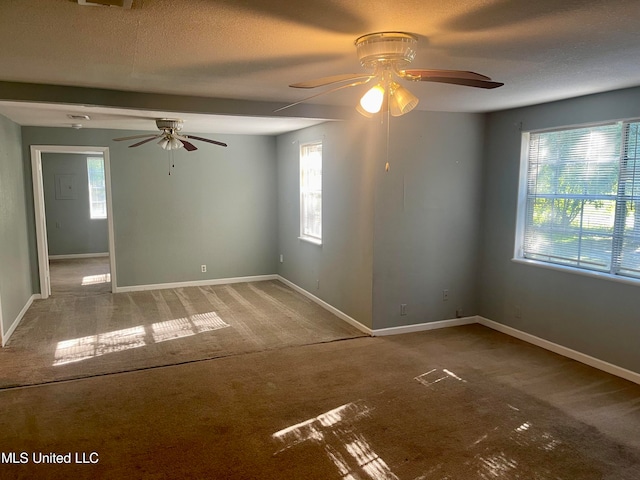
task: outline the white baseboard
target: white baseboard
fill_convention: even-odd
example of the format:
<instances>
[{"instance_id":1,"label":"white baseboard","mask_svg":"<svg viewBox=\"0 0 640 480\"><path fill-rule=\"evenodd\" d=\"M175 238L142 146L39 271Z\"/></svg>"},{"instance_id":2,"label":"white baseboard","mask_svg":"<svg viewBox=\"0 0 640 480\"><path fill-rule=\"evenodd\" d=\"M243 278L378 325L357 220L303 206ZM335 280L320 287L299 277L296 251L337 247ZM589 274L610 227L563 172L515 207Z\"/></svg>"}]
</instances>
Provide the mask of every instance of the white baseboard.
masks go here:
<instances>
[{"instance_id":1,"label":"white baseboard","mask_svg":"<svg viewBox=\"0 0 640 480\"><path fill-rule=\"evenodd\" d=\"M311 300L341 319L368 335L372 335L372 330L368 327L362 324L353 318L336 308L285 278L281 276L277 275L279 281L280 281L294 290L300 293Z\"/></svg>"},{"instance_id":2,"label":"white baseboard","mask_svg":"<svg viewBox=\"0 0 640 480\"><path fill-rule=\"evenodd\" d=\"M227 278L203 280L156 284L139 285L116 287L114 293L118 293L153 290L190 287L197 286L204 286L251 282L273 280L279 280L278 275L271 274L269 275L265 275Z\"/></svg>"},{"instance_id":3,"label":"white baseboard","mask_svg":"<svg viewBox=\"0 0 640 480\"><path fill-rule=\"evenodd\" d=\"M477 323L540 347L595 368L638 384L640 384L640 374L574 350L530 334L485 318L477 315L476 319Z\"/></svg>"},{"instance_id":4,"label":"white baseboard","mask_svg":"<svg viewBox=\"0 0 640 480\"><path fill-rule=\"evenodd\" d=\"M477 323L476 317L472 316L473 317L466 317L447 320L438 321L394 327L380 329L376 329L372 331L373 336L383 336L401 334L422 331L444 328L472 324Z\"/></svg>"},{"instance_id":5,"label":"white baseboard","mask_svg":"<svg viewBox=\"0 0 640 480\"><path fill-rule=\"evenodd\" d=\"M108 257L110 253L106 252L98 253L74 254L52 255L49 255L49 260L73 259L91 258L104 257Z\"/></svg>"},{"instance_id":6,"label":"white baseboard","mask_svg":"<svg viewBox=\"0 0 640 480\"><path fill-rule=\"evenodd\" d=\"M4 347L7 343L29 308L32 305L33 301L40 298L40 294L33 294L28 300L22 309L19 313L9 329L6 333L2 335L2 347Z\"/></svg>"}]
</instances>

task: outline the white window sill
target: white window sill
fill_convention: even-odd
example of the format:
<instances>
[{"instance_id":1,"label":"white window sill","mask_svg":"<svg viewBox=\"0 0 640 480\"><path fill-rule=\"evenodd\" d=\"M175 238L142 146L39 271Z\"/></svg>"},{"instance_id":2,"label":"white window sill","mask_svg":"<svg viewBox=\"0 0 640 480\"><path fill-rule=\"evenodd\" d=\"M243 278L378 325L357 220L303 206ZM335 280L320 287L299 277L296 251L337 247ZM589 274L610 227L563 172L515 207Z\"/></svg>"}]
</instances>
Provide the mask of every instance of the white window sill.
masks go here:
<instances>
[{"instance_id":1,"label":"white window sill","mask_svg":"<svg viewBox=\"0 0 640 480\"><path fill-rule=\"evenodd\" d=\"M568 273L576 274L593 278L596 278L604 280L618 282L636 286L640 286L640 279L635 279L630 277L626 277L582 269L569 266L560 265L522 258L513 258L512 261L516 263L538 267Z\"/></svg>"},{"instance_id":2,"label":"white window sill","mask_svg":"<svg viewBox=\"0 0 640 480\"><path fill-rule=\"evenodd\" d=\"M322 241L319 239L318 239L311 237L300 236L298 239L315 245L322 246Z\"/></svg>"}]
</instances>

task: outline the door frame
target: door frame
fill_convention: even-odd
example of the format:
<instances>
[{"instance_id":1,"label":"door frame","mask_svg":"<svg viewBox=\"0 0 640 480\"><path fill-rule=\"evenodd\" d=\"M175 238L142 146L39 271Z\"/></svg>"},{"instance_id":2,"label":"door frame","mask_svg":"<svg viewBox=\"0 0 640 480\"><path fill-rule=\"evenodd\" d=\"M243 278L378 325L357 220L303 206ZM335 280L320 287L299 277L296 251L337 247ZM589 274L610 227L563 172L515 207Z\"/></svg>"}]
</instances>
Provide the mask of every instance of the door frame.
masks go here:
<instances>
[{"instance_id":1,"label":"door frame","mask_svg":"<svg viewBox=\"0 0 640 480\"><path fill-rule=\"evenodd\" d=\"M31 145L32 181L33 185L35 220L38 260L38 266L40 282L40 298L45 299L51 295L51 285L49 269L49 262L43 180L42 167L42 153L61 153L95 155L102 155L104 161L107 216L111 287L113 293L117 292L114 231L109 149L108 147L48 145Z\"/></svg>"}]
</instances>

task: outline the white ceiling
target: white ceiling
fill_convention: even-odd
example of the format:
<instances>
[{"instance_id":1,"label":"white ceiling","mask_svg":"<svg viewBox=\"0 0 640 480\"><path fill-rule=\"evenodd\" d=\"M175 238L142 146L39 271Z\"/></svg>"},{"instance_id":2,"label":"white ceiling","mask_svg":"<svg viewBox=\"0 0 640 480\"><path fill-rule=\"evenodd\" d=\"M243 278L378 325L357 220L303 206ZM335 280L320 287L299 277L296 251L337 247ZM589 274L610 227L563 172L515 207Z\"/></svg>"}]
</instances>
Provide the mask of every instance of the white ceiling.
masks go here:
<instances>
[{"instance_id":1,"label":"white ceiling","mask_svg":"<svg viewBox=\"0 0 640 480\"><path fill-rule=\"evenodd\" d=\"M309 0L305 2L281 0L133 0L133 8L80 6L75 0L2 0L0 6L0 81L35 83L268 102L285 105L303 99L309 92L288 88L289 83L335 74L361 72L352 41L363 33L396 30L417 34L420 38L414 67L473 70L506 84L495 91L428 83L404 84L421 99L419 110L483 112L533 104L591 93L640 85L640 1L631 0ZM361 93L356 87L312 99L311 104L353 106ZM1 104L0 113L13 118L15 105ZM157 112L142 112L143 116L155 118ZM197 121L187 117L186 130ZM229 117L222 124L231 125Z\"/></svg>"},{"instance_id":2,"label":"white ceiling","mask_svg":"<svg viewBox=\"0 0 640 480\"><path fill-rule=\"evenodd\" d=\"M231 115L209 115L179 112L131 109L63 104L48 104L29 102L0 101L0 114L23 126L69 127L111 129L153 131L157 130L154 118L179 118L184 120L184 133L250 134L255 135L276 135L310 126L327 121L327 119L317 119L282 117L266 117ZM71 117L88 116L89 119Z\"/></svg>"}]
</instances>

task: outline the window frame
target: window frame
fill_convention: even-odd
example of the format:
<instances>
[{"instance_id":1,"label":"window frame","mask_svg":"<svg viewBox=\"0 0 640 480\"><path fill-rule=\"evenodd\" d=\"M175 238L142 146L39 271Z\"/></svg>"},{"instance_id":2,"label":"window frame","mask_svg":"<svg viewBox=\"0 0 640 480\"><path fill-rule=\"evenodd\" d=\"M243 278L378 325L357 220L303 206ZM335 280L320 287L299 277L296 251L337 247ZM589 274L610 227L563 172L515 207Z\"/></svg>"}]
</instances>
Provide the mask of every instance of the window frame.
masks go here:
<instances>
[{"instance_id":1,"label":"window frame","mask_svg":"<svg viewBox=\"0 0 640 480\"><path fill-rule=\"evenodd\" d=\"M86 156L87 174L87 182L89 198L89 216L90 220L102 220L107 219L108 214L107 213L106 184L106 180L105 161L104 156ZM102 165L102 171L103 179L102 186L104 201L102 202L94 202L92 191L94 187L91 180L91 169L89 165L91 160L100 160ZM103 213L96 213L96 209L94 207L94 203L103 203Z\"/></svg>"},{"instance_id":2,"label":"window frame","mask_svg":"<svg viewBox=\"0 0 640 480\"><path fill-rule=\"evenodd\" d=\"M640 119L623 119L556 127L545 129L522 131L521 136L521 146L519 172L518 193L516 209L516 222L514 248L512 262L558 271L633 285L640 286L640 277L621 274L616 271L615 261L612 257L612 262L608 271L593 270L579 266L569 265L538 259L525 258L524 249L527 209L529 160L529 147L531 139L531 135L535 134L568 131L569 130L621 124L620 151L617 182L621 181L623 164L629 159L628 148L630 141L627 134L630 124L640 123ZM624 225L625 219L616 214L612 236L612 248L616 249L615 244L622 240L620 227ZM620 201L628 201L619 188L615 196L615 209L617 214Z\"/></svg>"},{"instance_id":3,"label":"window frame","mask_svg":"<svg viewBox=\"0 0 640 480\"><path fill-rule=\"evenodd\" d=\"M323 201L322 174L323 154L324 146L322 140L301 143L299 147L299 235L298 239L318 245L322 245L323 240L322 233L323 211ZM305 189L303 178L303 174L305 170L304 162L308 158L305 153L305 149L320 146L320 189ZM305 212L306 198L311 193L319 194L320 198L320 208L319 212L320 220L320 231L319 235L315 235L311 234L305 230L306 223Z\"/></svg>"}]
</instances>

